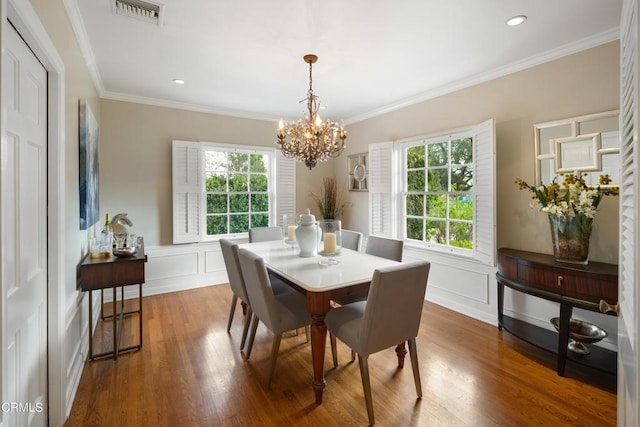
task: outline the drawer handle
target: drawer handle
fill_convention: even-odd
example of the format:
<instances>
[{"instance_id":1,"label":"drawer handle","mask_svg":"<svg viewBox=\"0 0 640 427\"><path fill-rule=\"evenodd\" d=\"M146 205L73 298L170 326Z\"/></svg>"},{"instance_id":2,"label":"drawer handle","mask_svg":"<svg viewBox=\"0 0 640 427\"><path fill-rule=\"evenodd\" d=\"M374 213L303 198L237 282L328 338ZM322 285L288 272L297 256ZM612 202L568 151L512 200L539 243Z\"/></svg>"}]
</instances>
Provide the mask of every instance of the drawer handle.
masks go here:
<instances>
[{"instance_id":1,"label":"drawer handle","mask_svg":"<svg viewBox=\"0 0 640 427\"><path fill-rule=\"evenodd\" d=\"M619 304L611 305L608 303L603 299L601 300L600 301L599 306L600 312L605 313L612 312L616 314L616 316L620 316L620 309Z\"/></svg>"}]
</instances>

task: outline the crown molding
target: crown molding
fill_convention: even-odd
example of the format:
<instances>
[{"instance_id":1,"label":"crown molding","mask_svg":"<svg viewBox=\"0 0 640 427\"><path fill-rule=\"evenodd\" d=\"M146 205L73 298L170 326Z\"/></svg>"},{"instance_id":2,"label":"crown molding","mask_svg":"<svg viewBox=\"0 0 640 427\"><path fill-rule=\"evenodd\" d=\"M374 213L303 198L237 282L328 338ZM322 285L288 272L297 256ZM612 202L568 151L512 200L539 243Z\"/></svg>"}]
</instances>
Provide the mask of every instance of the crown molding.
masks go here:
<instances>
[{"instance_id":1,"label":"crown molding","mask_svg":"<svg viewBox=\"0 0 640 427\"><path fill-rule=\"evenodd\" d=\"M63 2L82 55L84 59L95 88L101 98L105 91L99 71L96 63L95 56L92 50L84 24L82 20L77 0L63 0Z\"/></svg>"},{"instance_id":2,"label":"crown molding","mask_svg":"<svg viewBox=\"0 0 640 427\"><path fill-rule=\"evenodd\" d=\"M345 119L345 124L352 124L369 119L416 104L444 95L520 71L573 54L608 43L619 39L620 33L619 27L597 34L573 43L567 44L520 61L463 79L433 89L368 112Z\"/></svg>"},{"instance_id":3,"label":"crown molding","mask_svg":"<svg viewBox=\"0 0 640 427\"><path fill-rule=\"evenodd\" d=\"M208 106L164 99L146 97L116 92L105 91L101 97L105 99L142 104L154 106L206 113L233 117L238 118L257 120L278 123L279 117L239 110L223 109Z\"/></svg>"}]
</instances>

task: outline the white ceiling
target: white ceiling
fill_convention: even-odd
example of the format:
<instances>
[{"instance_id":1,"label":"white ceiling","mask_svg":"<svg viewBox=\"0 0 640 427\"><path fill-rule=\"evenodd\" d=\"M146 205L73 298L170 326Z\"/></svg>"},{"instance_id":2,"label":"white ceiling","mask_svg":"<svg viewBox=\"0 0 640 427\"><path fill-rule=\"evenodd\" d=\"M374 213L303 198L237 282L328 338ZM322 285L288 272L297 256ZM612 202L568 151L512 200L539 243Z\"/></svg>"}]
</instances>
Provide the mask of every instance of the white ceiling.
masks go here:
<instances>
[{"instance_id":1,"label":"white ceiling","mask_svg":"<svg viewBox=\"0 0 640 427\"><path fill-rule=\"evenodd\" d=\"M618 38L622 0L240 0L164 0L164 21L160 26L113 14L110 0L64 0L100 95L104 97L270 120L298 117L304 113L304 104L298 104L308 90L308 66L301 58L309 52L320 58L313 68L313 89L326 109L321 115L350 123L613 40ZM509 17L524 14L529 19L519 27L508 27L505 23ZM177 85L171 81L175 78L185 79L186 85Z\"/></svg>"}]
</instances>

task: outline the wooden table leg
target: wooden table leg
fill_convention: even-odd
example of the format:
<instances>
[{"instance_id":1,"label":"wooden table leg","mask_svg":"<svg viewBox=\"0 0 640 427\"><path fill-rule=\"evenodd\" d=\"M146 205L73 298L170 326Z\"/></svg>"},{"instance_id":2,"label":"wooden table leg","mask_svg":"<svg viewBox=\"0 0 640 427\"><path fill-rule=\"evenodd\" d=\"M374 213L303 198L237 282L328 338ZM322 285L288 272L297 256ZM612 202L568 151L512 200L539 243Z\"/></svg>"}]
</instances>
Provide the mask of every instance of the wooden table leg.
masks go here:
<instances>
[{"instance_id":1,"label":"wooden table leg","mask_svg":"<svg viewBox=\"0 0 640 427\"><path fill-rule=\"evenodd\" d=\"M324 320L326 314L330 309L330 293L321 293L307 292L307 308L312 315L311 334L311 342L313 369L313 380L312 384L315 394L315 400L317 404L321 404L322 400L323 392L326 386L326 382L324 378L324 364L325 352L327 329Z\"/></svg>"},{"instance_id":2,"label":"wooden table leg","mask_svg":"<svg viewBox=\"0 0 640 427\"><path fill-rule=\"evenodd\" d=\"M406 344L404 341L396 346L396 352L398 360L398 368L402 369L404 367L404 363L405 357L407 353Z\"/></svg>"},{"instance_id":3,"label":"wooden table leg","mask_svg":"<svg viewBox=\"0 0 640 427\"><path fill-rule=\"evenodd\" d=\"M315 394L315 400L317 404L321 404L324 389L326 386L326 382L324 378L324 369L325 347L327 329L324 320L325 315L312 315L311 336L312 355L314 376L312 384Z\"/></svg>"}]
</instances>

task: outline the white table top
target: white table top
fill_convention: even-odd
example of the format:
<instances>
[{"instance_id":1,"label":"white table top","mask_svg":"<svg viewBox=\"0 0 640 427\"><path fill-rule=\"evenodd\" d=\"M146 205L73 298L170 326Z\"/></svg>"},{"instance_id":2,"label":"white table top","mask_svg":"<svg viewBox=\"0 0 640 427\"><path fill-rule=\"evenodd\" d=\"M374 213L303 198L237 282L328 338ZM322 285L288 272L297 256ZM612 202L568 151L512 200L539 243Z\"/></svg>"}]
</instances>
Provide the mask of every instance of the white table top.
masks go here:
<instances>
[{"instance_id":1,"label":"white table top","mask_svg":"<svg viewBox=\"0 0 640 427\"><path fill-rule=\"evenodd\" d=\"M268 268L306 290L312 292L321 292L369 282L375 269L387 267L399 264L399 262L371 255L365 253L342 248L339 257L341 263L334 265L323 265L319 264L320 256L308 257L298 257L299 249L295 246L290 246L281 241L260 242L240 244L239 247L248 249L262 257Z\"/></svg>"}]
</instances>

